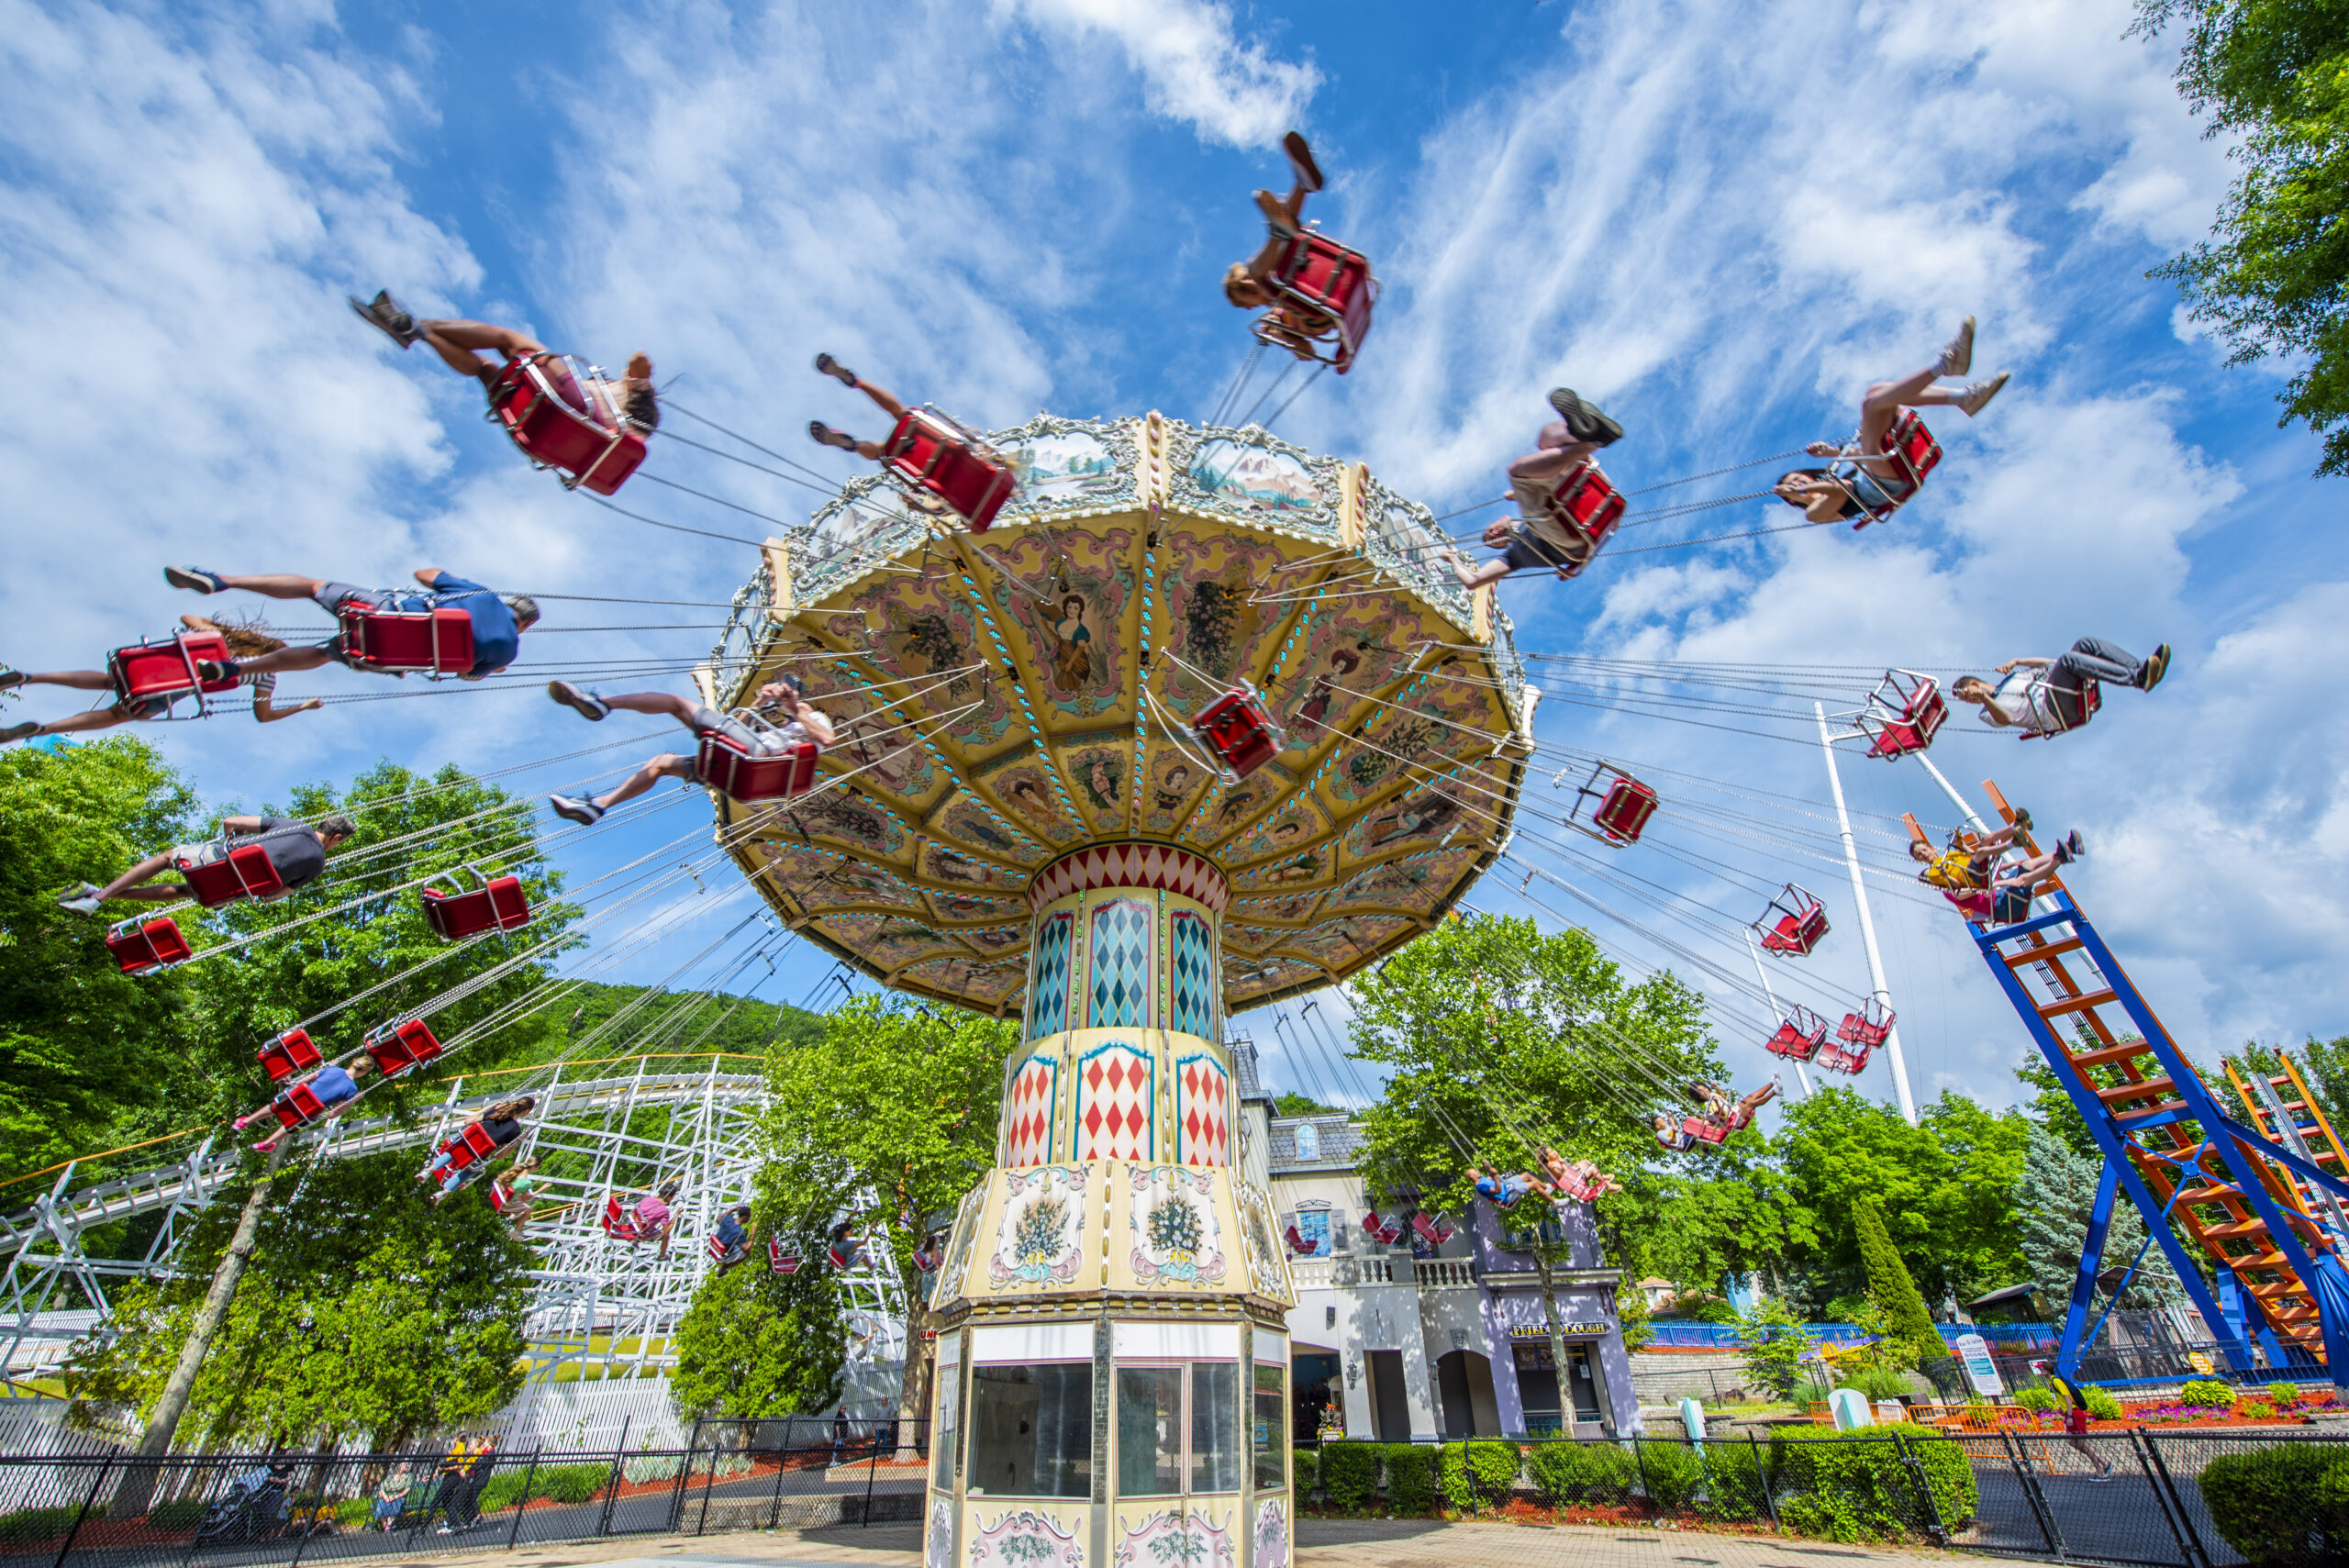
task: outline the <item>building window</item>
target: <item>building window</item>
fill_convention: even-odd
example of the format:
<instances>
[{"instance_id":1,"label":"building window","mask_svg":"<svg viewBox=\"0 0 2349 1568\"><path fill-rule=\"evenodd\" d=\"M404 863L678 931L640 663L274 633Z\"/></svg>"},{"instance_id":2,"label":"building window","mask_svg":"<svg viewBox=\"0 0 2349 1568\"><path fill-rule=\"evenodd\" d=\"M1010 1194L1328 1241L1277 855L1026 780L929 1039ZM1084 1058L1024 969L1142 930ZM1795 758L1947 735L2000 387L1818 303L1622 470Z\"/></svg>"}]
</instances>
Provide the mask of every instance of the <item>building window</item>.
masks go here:
<instances>
[{"instance_id":1,"label":"building window","mask_svg":"<svg viewBox=\"0 0 2349 1568\"><path fill-rule=\"evenodd\" d=\"M1331 1215L1328 1209L1300 1210L1296 1218L1299 1239L1306 1243L1306 1256L1327 1257L1332 1255Z\"/></svg>"},{"instance_id":2,"label":"building window","mask_svg":"<svg viewBox=\"0 0 2349 1568\"><path fill-rule=\"evenodd\" d=\"M1171 1029L1213 1038L1214 975L1212 931L1208 922L1191 912L1178 911L1172 916L1170 948Z\"/></svg>"},{"instance_id":3,"label":"building window","mask_svg":"<svg viewBox=\"0 0 2349 1568\"><path fill-rule=\"evenodd\" d=\"M1060 1031L1067 1027L1067 984L1074 917L1066 912L1049 916L1037 929L1030 967L1028 1030L1030 1039Z\"/></svg>"},{"instance_id":4,"label":"building window","mask_svg":"<svg viewBox=\"0 0 2349 1568\"><path fill-rule=\"evenodd\" d=\"M1152 906L1137 899L1117 899L1098 906L1092 916L1089 963L1091 1009L1087 1021L1092 1028L1141 1028L1149 1025L1149 955L1152 934Z\"/></svg>"},{"instance_id":5,"label":"building window","mask_svg":"<svg viewBox=\"0 0 2349 1568\"><path fill-rule=\"evenodd\" d=\"M1092 1365L1088 1362L1048 1362L1024 1366L980 1366L973 1371L967 1490L970 1496L1088 1498L1092 1492Z\"/></svg>"},{"instance_id":6,"label":"building window","mask_svg":"<svg viewBox=\"0 0 2349 1568\"><path fill-rule=\"evenodd\" d=\"M1239 1491L1241 1462L1239 1368L1236 1362L1194 1362L1173 1366L1119 1366L1117 1374L1118 1484L1120 1497Z\"/></svg>"},{"instance_id":7,"label":"building window","mask_svg":"<svg viewBox=\"0 0 2349 1568\"><path fill-rule=\"evenodd\" d=\"M1317 1125L1310 1122L1304 1122L1297 1125L1294 1130L1296 1155L1300 1162L1318 1162L1320 1157L1319 1130Z\"/></svg>"},{"instance_id":8,"label":"building window","mask_svg":"<svg viewBox=\"0 0 2349 1568\"><path fill-rule=\"evenodd\" d=\"M1252 1418L1252 1449L1253 1460L1253 1485L1258 1489L1277 1489L1286 1484L1284 1451L1289 1443L1282 1366L1259 1362L1254 1365Z\"/></svg>"}]
</instances>

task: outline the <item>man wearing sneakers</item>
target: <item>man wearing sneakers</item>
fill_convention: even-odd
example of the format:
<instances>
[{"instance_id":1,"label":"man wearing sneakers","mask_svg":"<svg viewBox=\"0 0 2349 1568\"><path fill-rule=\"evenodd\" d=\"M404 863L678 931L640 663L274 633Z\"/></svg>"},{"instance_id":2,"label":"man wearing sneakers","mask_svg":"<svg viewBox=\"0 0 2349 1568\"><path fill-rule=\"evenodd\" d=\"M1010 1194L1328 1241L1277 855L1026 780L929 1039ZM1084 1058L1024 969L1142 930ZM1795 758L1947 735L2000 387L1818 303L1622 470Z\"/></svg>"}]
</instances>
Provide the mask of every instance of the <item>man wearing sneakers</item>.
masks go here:
<instances>
[{"instance_id":1,"label":"man wearing sneakers","mask_svg":"<svg viewBox=\"0 0 2349 1568\"><path fill-rule=\"evenodd\" d=\"M1504 553L1501 559L1471 568L1454 550L1445 549L1438 557L1451 566L1463 586L1472 591L1520 570L1580 569L1590 559L1592 542L1561 524L1551 513L1550 504L1565 477L1599 450L1622 437L1622 427L1568 388L1552 390L1548 401L1562 417L1542 428L1535 450L1510 462L1508 472L1520 515L1517 522L1497 521L1484 529L1483 543Z\"/></svg>"},{"instance_id":2,"label":"man wearing sneakers","mask_svg":"<svg viewBox=\"0 0 2349 1568\"><path fill-rule=\"evenodd\" d=\"M227 574L193 567L168 567L163 573L173 586L206 594L245 590L280 600L310 600L336 617L344 604L354 601L373 608L407 612L462 607L471 620L475 659L462 679L478 680L505 668L518 653L518 637L540 617L537 602L526 595L505 595L433 566L417 569L413 575L426 593L365 588L294 574ZM216 672L243 675L314 669L331 662L350 663L340 632L315 645L286 647L256 658L233 660L217 666L206 661L198 671L207 678L217 678Z\"/></svg>"},{"instance_id":3,"label":"man wearing sneakers","mask_svg":"<svg viewBox=\"0 0 2349 1568\"><path fill-rule=\"evenodd\" d=\"M1964 676L1951 685L1952 695L1980 706L1982 722L1997 728L2021 728L2025 739L2057 735L2088 722L2082 689L2088 681L2123 685L2149 693L2162 681L2172 655L2168 643L2160 644L2149 658L2141 661L2111 642L2087 636L2076 641L2066 653L2054 657L2019 657L1996 667L2002 679L1996 686L1977 676Z\"/></svg>"},{"instance_id":4,"label":"man wearing sneakers","mask_svg":"<svg viewBox=\"0 0 2349 1568\"><path fill-rule=\"evenodd\" d=\"M484 357L485 351L502 354L507 363L527 358L538 360L559 397L598 424L609 425L611 410L600 408L584 393L562 358L521 332L486 323L462 319L415 318L384 290L366 304L351 297L350 306L363 319L381 329L403 350L420 340L429 345L456 373L478 380L487 390L495 387L506 367ZM659 416L650 358L640 350L629 357L625 377L613 389L621 417L647 433L658 427Z\"/></svg>"},{"instance_id":5,"label":"man wearing sneakers","mask_svg":"<svg viewBox=\"0 0 2349 1568\"><path fill-rule=\"evenodd\" d=\"M1276 306L1277 325L1292 347L1330 328L1329 317L1284 300L1275 285L1275 274L1290 241L1302 230L1301 214L1308 195L1322 190L1325 182L1305 138L1294 131L1286 134L1283 144L1294 172L1294 185L1285 200L1264 189L1254 192L1254 200L1265 217L1269 238L1251 261L1232 264L1224 276L1224 291L1230 305L1246 310Z\"/></svg>"},{"instance_id":6,"label":"man wearing sneakers","mask_svg":"<svg viewBox=\"0 0 2349 1568\"><path fill-rule=\"evenodd\" d=\"M1781 475L1773 489L1782 500L1803 510L1811 522L1824 523L1899 506L1916 493L1919 480L1896 458L1883 454L1884 439L1905 406L1956 406L1970 417L1977 415L2010 378L2008 372L1956 390L1932 384L1940 378L1968 373L1976 322L1970 315L1933 364L1901 380L1872 384L1863 395L1857 438L1846 446L1814 441L1805 449L1813 456L1850 460L1854 472L1841 477L1827 469L1796 470Z\"/></svg>"},{"instance_id":7,"label":"man wearing sneakers","mask_svg":"<svg viewBox=\"0 0 2349 1568\"><path fill-rule=\"evenodd\" d=\"M2057 1373L2044 1362L2032 1362L2033 1370L2041 1372L2055 1393L2068 1401L2065 1413L2065 1442L2098 1469L2089 1479L2099 1482L2112 1479L2114 1466L2111 1461L2098 1454L2087 1440L2090 1412L2082 1389L2072 1380Z\"/></svg>"},{"instance_id":8,"label":"man wearing sneakers","mask_svg":"<svg viewBox=\"0 0 2349 1568\"><path fill-rule=\"evenodd\" d=\"M313 825L295 818L231 816L221 820L222 839L206 843L182 845L142 861L102 889L84 884L59 899L60 906L75 913L97 915L103 903L110 901L169 902L193 896L185 883L150 884L151 879L180 862L201 865L218 862L232 850L252 843L261 844L287 893L317 878L325 870L327 854L355 836L355 827L347 817L335 813Z\"/></svg>"},{"instance_id":9,"label":"man wearing sneakers","mask_svg":"<svg viewBox=\"0 0 2349 1568\"><path fill-rule=\"evenodd\" d=\"M600 721L614 710L672 716L699 737L713 733L728 736L752 756L776 754L792 746L811 741L819 747L831 746L837 736L826 717L805 698L803 686L796 678L787 675L761 686L755 706L761 714L787 713L788 720L772 730L760 730L719 711L667 693L649 692L603 696L565 681L550 684L550 696L592 721ZM600 796L550 795L551 806L559 817L584 825L594 825L610 808L645 793L665 776L698 784L697 756L664 753L648 761L613 790Z\"/></svg>"}]
</instances>

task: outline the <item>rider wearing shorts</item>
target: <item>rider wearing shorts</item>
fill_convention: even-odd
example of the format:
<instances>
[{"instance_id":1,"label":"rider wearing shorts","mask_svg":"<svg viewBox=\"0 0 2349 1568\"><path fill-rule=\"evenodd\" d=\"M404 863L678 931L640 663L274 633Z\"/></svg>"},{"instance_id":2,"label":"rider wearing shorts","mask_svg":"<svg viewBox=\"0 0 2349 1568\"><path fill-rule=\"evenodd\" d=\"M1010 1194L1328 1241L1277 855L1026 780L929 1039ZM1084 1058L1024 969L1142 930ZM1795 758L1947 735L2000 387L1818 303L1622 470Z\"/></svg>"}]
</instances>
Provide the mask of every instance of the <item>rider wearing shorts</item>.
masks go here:
<instances>
[{"instance_id":1,"label":"rider wearing shorts","mask_svg":"<svg viewBox=\"0 0 2349 1568\"><path fill-rule=\"evenodd\" d=\"M836 737L829 719L807 699L797 678L785 675L759 688L757 711L780 715L785 721L768 728L751 724L734 716L668 693L626 694L607 697L567 682L551 683L550 696L595 722L615 710L669 715L694 732L697 741L711 735L726 738L749 756L773 756L802 744L831 745ZM584 825L594 825L609 808L641 795L665 777L697 784L706 783L699 774L697 745L694 754L664 753L649 760L613 790L598 796L550 795L551 806L558 817Z\"/></svg>"}]
</instances>

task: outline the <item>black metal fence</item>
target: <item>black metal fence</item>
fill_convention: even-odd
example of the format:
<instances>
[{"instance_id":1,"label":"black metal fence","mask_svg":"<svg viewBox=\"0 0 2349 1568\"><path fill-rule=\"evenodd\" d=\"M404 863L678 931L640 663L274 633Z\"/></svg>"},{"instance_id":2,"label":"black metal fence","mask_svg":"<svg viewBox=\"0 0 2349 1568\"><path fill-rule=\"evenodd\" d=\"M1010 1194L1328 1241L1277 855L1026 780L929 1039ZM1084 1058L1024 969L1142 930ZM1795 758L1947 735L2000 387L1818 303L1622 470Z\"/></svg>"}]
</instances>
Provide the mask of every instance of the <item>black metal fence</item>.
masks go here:
<instances>
[{"instance_id":1,"label":"black metal fence","mask_svg":"<svg viewBox=\"0 0 2349 1568\"><path fill-rule=\"evenodd\" d=\"M822 1420L699 1423L686 1446L588 1454L566 1450L453 1455L436 1451L385 1455L303 1454L177 1456L153 1461L118 1455L0 1458L0 1561L73 1568L223 1568L235 1563L299 1564L622 1535L854 1525L919 1518L926 1474L924 1435L915 1424L861 1435Z\"/></svg>"},{"instance_id":2,"label":"black metal fence","mask_svg":"<svg viewBox=\"0 0 2349 1568\"><path fill-rule=\"evenodd\" d=\"M2076 1376L2079 1382L2119 1385L2178 1384L2194 1379L2214 1379L2243 1386L2284 1382L2321 1385L2328 1380L2322 1365L2276 1363L2255 1341L2228 1343L2212 1342L2086 1350L2081 1352ZM1926 1362L1920 1369L1943 1398L1962 1404L1973 1392L1962 1362L1953 1358ZM1991 1358L2007 1387L2027 1386L2043 1380L2032 1369L2037 1363L2054 1365L2055 1351L2048 1350L2020 1355L1996 1354ZM2231 1350L2252 1365L2249 1371L2235 1372L2228 1356Z\"/></svg>"}]
</instances>

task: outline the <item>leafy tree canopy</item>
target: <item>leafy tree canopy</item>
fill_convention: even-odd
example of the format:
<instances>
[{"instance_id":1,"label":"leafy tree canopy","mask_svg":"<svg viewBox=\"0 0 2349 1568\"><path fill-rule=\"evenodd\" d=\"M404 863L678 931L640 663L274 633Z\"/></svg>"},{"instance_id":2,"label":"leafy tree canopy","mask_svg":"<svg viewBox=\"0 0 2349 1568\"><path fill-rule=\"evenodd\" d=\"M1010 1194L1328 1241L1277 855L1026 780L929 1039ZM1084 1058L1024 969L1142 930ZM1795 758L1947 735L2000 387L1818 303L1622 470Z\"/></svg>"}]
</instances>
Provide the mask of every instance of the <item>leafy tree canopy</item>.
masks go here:
<instances>
[{"instance_id":1,"label":"leafy tree canopy","mask_svg":"<svg viewBox=\"0 0 2349 1568\"><path fill-rule=\"evenodd\" d=\"M840 1396L847 1348L836 1273L819 1263L824 1241L819 1227L803 1224L779 1231L787 1252L809 1261L792 1275L777 1275L760 1253L725 1273L706 1274L676 1333L677 1365L672 1376L672 1396L679 1409L691 1414L739 1418L762 1418L825 1411Z\"/></svg>"},{"instance_id":2,"label":"leafy tree canopy","mask_svg":"<svg viewBox=\"0 0 2349 1568\"><path fill-rule=\"evenodd\" d=\"M1303 1094L1289 1092L1275 1096L1273 1114L1283 1118L1331 1114L1343 1114L1341 1107L1328 1105Z\"/></svg>"}]
</instances>

